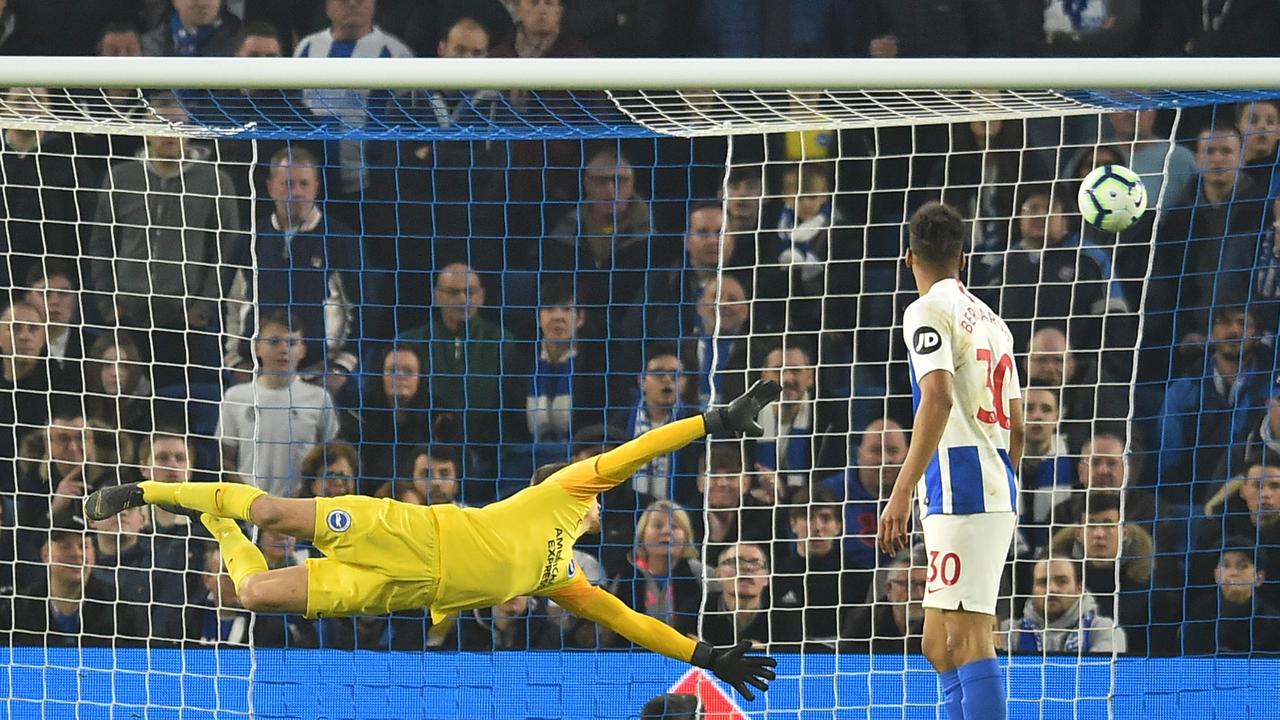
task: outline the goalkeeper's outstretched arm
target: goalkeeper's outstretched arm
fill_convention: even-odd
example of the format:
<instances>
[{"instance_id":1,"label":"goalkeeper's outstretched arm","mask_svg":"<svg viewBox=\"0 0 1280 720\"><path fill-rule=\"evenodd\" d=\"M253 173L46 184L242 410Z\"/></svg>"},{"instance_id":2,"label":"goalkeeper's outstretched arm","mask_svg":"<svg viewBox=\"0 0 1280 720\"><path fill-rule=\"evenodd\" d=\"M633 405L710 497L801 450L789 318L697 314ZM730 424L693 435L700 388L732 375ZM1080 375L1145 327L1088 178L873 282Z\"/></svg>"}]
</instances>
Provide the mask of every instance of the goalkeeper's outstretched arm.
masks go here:
<instances>
[{"instance_id":1,"label":"goalkeeper's outstretched arm","mask_svg":"<svg viewBox=\"0 0 1280 720\"><path fill-rule=\"evenodd\" d=\"M757 419L760 410L779 396L781 387L773 381L757 381L751 388L726 406L712 409L700 416L687 418L649 431L626 443L597 457L596 472L600 477L620 482L657 457L673 452L706 435L727 432L742 433L755 436L763 433Z\"/></svg>"},{"instance_id":2,"label":"goalkeeper's outstretched arm","mask_svg":"<svg viewBox=\"0 0 1280 720\"><path fill-rule=\"evenodd\" d=\"M713 648L710 644L690 639L657 619L637 612L603 589L590 584L580 577L577 582L551 593L549 597L574 615L604 626L637 644L668 657L709 669L718 677L731 685L748 700L754 700L754 694L748 685L763 691L768 690L768 682L775 678L776 661L766 656L745 654L751 644L745 642L727 650Z\"/></svg>"}]
</instances>

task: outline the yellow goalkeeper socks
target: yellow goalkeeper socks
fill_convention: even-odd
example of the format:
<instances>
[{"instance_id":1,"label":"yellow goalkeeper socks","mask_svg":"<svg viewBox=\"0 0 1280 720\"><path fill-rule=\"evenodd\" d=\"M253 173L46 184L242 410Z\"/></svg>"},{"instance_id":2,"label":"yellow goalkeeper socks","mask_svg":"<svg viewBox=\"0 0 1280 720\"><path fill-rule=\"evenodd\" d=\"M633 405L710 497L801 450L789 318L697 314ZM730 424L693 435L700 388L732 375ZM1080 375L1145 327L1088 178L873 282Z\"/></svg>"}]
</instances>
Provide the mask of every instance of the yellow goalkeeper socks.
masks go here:
<instances>
[{"instance_id":1,"label":"yellow goalkeeper socks","mask_svg":"<svg viewBox=\"0 0 1280 720\"><path fill-rule=\"evenodd\" d=\"M143 493L143 498L148 504L175 505L221 517L251 522L250 507L257 498L266 494L263 490L247 485L236 483L206 483L202 482L164 483L152 481L144 481L138 484Z\"/></svg>"},{"instance_id":2,"label":"yellow goalkeeper socks","mask_svg":"<svg viewBox=\"0 0 1280 720\"><path fill-rule=\"evenodd\" d=\"M268 570L267 563L260 549L243 534L235 521L205 513L200 516L201 521L218 543L222 559L238 593L245 579Z\"/></svg>"}]
</instances>

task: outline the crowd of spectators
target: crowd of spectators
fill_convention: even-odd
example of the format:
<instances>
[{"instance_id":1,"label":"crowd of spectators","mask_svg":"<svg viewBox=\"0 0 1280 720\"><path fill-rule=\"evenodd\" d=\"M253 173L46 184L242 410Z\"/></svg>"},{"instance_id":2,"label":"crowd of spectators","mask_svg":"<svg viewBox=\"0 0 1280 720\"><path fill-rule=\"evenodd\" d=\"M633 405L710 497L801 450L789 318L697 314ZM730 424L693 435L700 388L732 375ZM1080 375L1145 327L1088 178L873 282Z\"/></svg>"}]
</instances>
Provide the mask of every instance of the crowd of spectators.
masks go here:
<instances>
[{"instance_id":1,"label":"crowd of spectators","mask_svg":"<svg viewBox=\"0 0 1280 720\"><path fill-rule=\"evenodd\" d=\"M212 541L186 517L153 507L85 526L78 499L108 482L223 478L302 498L357 492L415 503L485 504L520 489L538 465L586 457L736 394L759 376L780 381L783 397L762 416L766 435L752 442L718 439L654 461L602 498L603 528L581 539L574 554L585 575L636 609L720 645L748 639L784 649L919 652L923 589L935 567L919 546L892 558L875 548L875 521L909 443L911 383L893 321L913 293L899 266L903 222L921 202L944 199L971 223L967 285L1011 322L1025 391L1028 448L1019 472L1022 516L1001 603L999 641L1013 652L1246 654L1280 651L1280 399L1274 341L1280 316L1278 105L1265 100L1170 115L1149 111L913 128L781 133L742 138L727 169L724 141L209 141L4 129L1 144L4 308L0 318L0 576L3 630L15 644L253 643L262 646L422 649L612 648L626 642L537 598L522 597L433 625L423 615L310 621L242 610ZM357 57L834 56L878 57L1276 54L1280 15L1259 2L765 2L581 0L272 0L117 0L99 3L0 1L0 52L10 54ZM178 121L283 110L356 129L394 107L447 128L540 107L529 93L426 91L318 91L220 96L102 94L93 100ZM1108 238L1080 225L1071 210L1080 177L1109 161L1134 166L1162 207L1130 231ZM255 537L273 568L302 562L315 548L265 531ZM9 90L8 108L46 108L67 100L60 90Z\"/></svg>"}]
</instances>

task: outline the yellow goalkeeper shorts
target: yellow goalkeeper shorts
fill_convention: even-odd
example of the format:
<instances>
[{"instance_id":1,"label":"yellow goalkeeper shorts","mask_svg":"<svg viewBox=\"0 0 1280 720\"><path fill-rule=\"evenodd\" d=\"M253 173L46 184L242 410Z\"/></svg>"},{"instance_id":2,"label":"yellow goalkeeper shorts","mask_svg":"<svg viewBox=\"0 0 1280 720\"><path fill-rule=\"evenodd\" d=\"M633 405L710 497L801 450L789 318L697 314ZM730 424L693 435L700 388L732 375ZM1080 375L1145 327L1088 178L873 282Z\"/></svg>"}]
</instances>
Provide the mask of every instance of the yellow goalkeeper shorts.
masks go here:
<instances>
[{"instance_id":1,"label":"yellow goalkeeper shorts","mask_svg":"<svg viewBox=\"0 0 1280 720\"><path fill-rule=\"evenodd\" d=\"M354 615L378 615L398 610L426 608L432 604L439 582L437 554L439 544L436 523L428 507L362 496L316 497L316 523L313 543L326 557L308 559L308 593L306 618Z\"/></svg>"}]
</instances>

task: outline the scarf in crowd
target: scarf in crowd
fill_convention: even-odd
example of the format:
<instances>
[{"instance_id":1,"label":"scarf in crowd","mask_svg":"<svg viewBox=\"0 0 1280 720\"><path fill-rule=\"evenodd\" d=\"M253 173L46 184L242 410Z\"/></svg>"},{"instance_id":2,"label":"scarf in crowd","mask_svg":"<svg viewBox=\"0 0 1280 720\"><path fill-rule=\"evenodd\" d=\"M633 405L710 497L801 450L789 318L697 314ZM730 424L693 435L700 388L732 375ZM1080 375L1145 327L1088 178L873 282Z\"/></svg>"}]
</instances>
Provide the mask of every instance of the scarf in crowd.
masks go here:
<instances>
[{"instance_id":1,"label":"scarf in crowd","mask_svg":"<svg viewBox=\"0 0 1280 720\"><path fill-rule=\"evenodd\" d=\"M1019 644L1019 650L1023 652L1033 652L1042 653L1044 649L1044 638L1049 630L1047 620L1045 628L1041 628L1032 619L1024 617L1020 622ZM1096 617L1096 611L1090 610L1082 616L1078 632L1070 633L1060 651L1088 653L1092 643L1092 626Z\"/></svg>"},{"instance_id":2,"label":"scarf in crowd","mask_svg":"<svg viewBox=\"0 0 1280 720\"><path fill-rule=\"evenodd\" d=\"M175 56L184 57L196 56L200 49L219 28L222 24L222 18L218 17L209 25L197 27L193 30L189 30L184 27L176 12L171 15L170 22L170 28Z\"/></svg>"}]
</instances>

